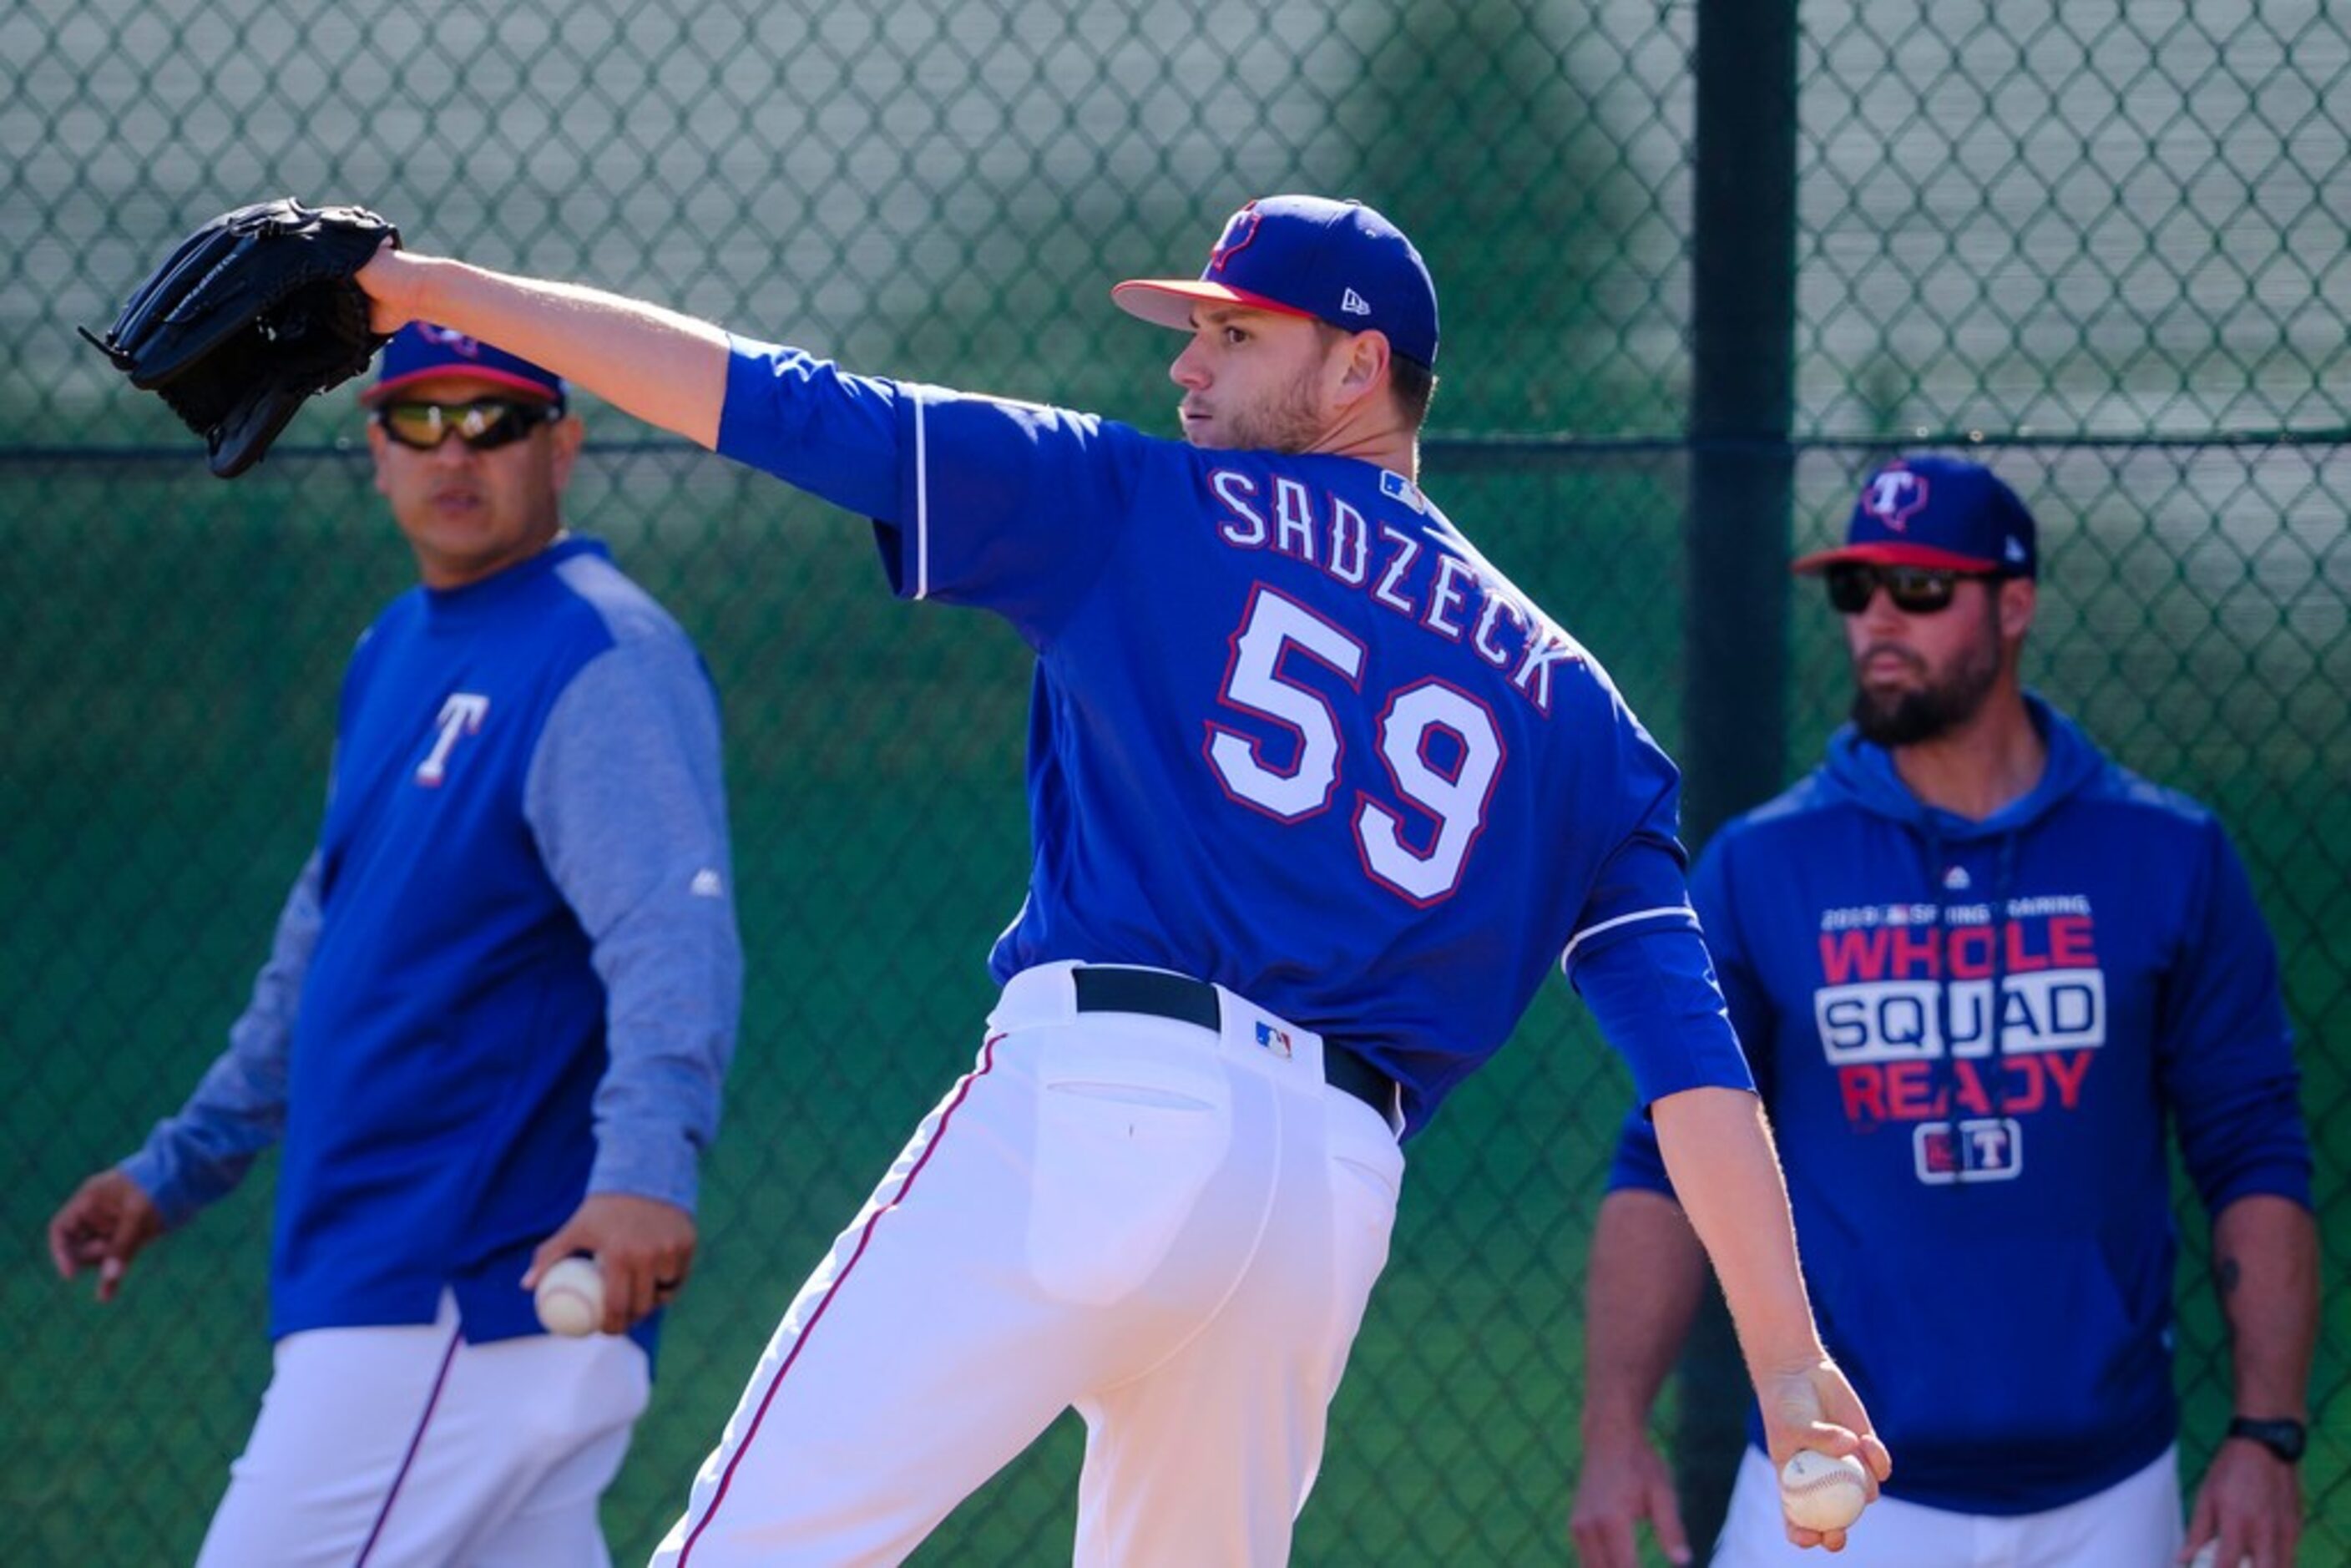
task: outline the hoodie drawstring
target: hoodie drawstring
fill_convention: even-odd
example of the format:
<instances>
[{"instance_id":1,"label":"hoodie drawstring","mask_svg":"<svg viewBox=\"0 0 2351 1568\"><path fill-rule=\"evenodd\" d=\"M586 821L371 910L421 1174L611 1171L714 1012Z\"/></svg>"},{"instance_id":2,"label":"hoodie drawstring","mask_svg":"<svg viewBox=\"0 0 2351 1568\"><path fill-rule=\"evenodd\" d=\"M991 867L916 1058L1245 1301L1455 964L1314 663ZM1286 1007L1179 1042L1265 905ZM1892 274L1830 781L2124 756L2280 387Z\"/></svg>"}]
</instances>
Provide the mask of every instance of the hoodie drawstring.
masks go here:
<instances>
[{"instance_id":1,"label":"hoodie drawstring","mask_svg":"<svg viewBox=\"0 0 2351 1568\"><path fill-rule=\"evenodd\" d=\"M1946 880L1944 842L1930 816L1925 823L1928 877L1936 906L1935 937L1937 960L1935 977L1936 1035L1939 1049L1934 1066L1936 1103L1944 1107L1951 1131L1955 1181L1960 1177L1957 1130L1958 1092L1957 1044L1952 1029L1953 936Z\"/></svg>"},{"instance_id":2,"label":"hoodie drawstring","mask_svg":"<svg viewBox=\"0 0 2351 1568\"><path fill-rule=\"evenodd\" d=\"M1936 986L1938 1038L1941 1047L1936 1071L1938 1103L1944 1108L1950 1143L1953 1185L1963 1185L1970 1179L1960 1126L1963 1108L1959 1092L1959 1043L1953 1034L1951 990L1957 980L1953 961L1956 940L1947 887L1944 841L1930 819L1925 825L1929 880L1934 892L1939 962ZM2012 831L2000 835L1993 878L1987 901L1990 972L1983 1018L1988 1051L1978 1076L1994 1120L2005 1120L2004 999L2008 976L2007 931L2011 923L2008 911L2014 876L2018 834Z\"/></svg>"},{"instance_id":3,"label":"hoodie drawstring","mask_svg":"<svg viewBox=\"0 0 2351 1568\"><path fill-rule=\"evenodd\" d=\"M2011 900L2018 837L2012 831L2001 836L1991 897L1992 937L1989 1067L1991 1086L1990 1097L1994 1116L2004 1120L2005 1106L2004 996L2007 975L2007 946L2005 938L2010 923L2008 905Z\"/></svg>"}]
</instances>

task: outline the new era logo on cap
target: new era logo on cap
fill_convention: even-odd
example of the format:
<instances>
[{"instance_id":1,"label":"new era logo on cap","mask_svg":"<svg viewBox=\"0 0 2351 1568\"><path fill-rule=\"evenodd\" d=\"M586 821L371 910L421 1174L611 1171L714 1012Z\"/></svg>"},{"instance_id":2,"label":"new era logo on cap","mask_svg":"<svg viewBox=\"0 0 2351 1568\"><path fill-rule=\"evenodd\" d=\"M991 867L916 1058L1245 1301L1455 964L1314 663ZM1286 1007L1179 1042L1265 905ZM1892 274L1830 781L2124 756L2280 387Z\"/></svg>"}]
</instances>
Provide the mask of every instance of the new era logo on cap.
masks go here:
<instances>
[{"instance_id":1,"label":"new era logo on cap","mask_svg":"<svg viewBox=\"0 0 2351 1568\"><path fill-rule=\"evenodd\" d=\"M1912 455L1885 465L1865 478L1850 514L1844 545L1801 558L1792 569L1798 573L1813 573L1842 561L1911 566L2025 577L2037 576L2036 528L2033 518L2013 490L1982 465L1955 458Z\"/></svg>"},{"instance_id":2,"label":"new era logo on cap","mask_svg":"<svg viewBox=\"0 0 2351 1568\"><path fill-rule=\"evenodd\" d=\"M1198 279L1127 279L1112 289L1115 303L1142 319L1178 329L1192 330L1194 308L1204 303L1223 303L1313 318L1351 332L1381 331L1397 354L1432 367L1439 346L1435 288L1421 256L1403 233L1374 210L1360 203L1302 195L1279 195L1250 202L1228 219Z\"/></svg>"}]
</instances>

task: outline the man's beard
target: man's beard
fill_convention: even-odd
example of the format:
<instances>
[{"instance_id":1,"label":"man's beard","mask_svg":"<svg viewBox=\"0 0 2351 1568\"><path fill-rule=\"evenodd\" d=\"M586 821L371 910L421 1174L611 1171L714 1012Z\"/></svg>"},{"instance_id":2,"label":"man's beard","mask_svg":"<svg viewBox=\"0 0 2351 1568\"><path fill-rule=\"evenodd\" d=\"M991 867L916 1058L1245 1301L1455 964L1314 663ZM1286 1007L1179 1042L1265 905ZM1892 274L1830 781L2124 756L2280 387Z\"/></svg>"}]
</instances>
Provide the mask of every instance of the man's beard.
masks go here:
<instances>
[{"instance_id":1,"label":"man's beard","mask_svg":"<svg viewBox=\"0 0 2351 1568\"><path fill-rule=\"evenodd\" d=\"M1227 432L1231 449L1270 451L1295 455L1311 450L1323 434L1318 408L1319 367L1311 366L1301 372L1270 406L1228 416Z\"/></svg>"},{"instance_id":2,"label":"man's beard","mask_svg":"<svg viewBox=\"0 0 2351 1568\"><path fill-rule=\"evenodd\" d=\"M1971 719L1980 711L2000 675L2000 653L1996 637L1988 637L1972 646L1953 664L1945 678L1894 694L1876 695L1864 684L1856 686L1850 716L1857 732L1867 741L1889 748L1919 744L1938 737Z\"/></svg>"}]
</instances>

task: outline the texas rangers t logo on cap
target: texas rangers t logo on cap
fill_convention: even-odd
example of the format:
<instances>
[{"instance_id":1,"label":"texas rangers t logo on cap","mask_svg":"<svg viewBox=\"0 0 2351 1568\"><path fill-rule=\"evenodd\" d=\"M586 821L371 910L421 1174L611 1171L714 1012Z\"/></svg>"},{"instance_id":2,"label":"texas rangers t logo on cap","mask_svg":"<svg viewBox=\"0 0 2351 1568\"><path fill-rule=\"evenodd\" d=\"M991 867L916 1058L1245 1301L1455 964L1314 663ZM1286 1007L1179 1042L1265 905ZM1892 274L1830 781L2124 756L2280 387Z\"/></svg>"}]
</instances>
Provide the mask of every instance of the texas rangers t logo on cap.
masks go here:
<instances>
[{"instance_id":1,"label":"texas rangers t logo on cap","mask_svg":"<svg viewBox=\"0 0 2351 1568\"><path fill-rule=\"evenodd\" d=\"M455 329L431 322L412 321L392 335L383 348L377 382L360 395L361 405L375 408L413 384L437 377L457 377L491 382L563 407L567 400L564 383L555 372Z\"/></svg>"},{"instance_id":2,"label":"texas rangers t logo on cap","mask_svg":"<svg viewBox=\"0 0 2351 1568\"><path fill-rule=\"evenodd\" d=\"M419 322L418 334L429 341L442 346L468 359L479 359L480 344L476 339L451 329L434 324Z\"/></svg>"},{"instance_id":3,"label":"texas rangers t logo on cap","mask_svg":"<svg viewBox=\"0 0 2351 1568\"><path fill-rule=\"evenodd\" d=\"M1888 467L1871 476L1864 499L1864 507L1887 528L1896 533L1906 531L1907 521L1927 505L1930 487L1925 476L1902 467Z\"/></svg>"},{"instance_id":4,"label":"texas rangers t logo on cap","mask_svg":"<svg viewBox=\"0 0 2351 1568\"><path fill-rule=\"evenodd\" d=\"M1433 368L1439 341L1435 288L1418 252L1393 223L1361 203L1295 193L1252 199L1228 218L1200 278L1130 278L1113 287L1113 301L1133 315L1175 329L1196 331L1198 306L1232 306L1319 319L1350 333L1380 330L1396 354Z\"/></svg>"},{"instance_id":5,"label":"texas rangers t logo on cap","mask_svg":"<svg viewBox=\"0 0 2351 1568\"><path fill-rule=\"evenodd\" d=\"M1960 458L1921 453L1890 460L1865 477L1851 507L1844 545L1805 555L1792 564L1797 574L1817 573L1842 562L1903 566L1991 576L2037 577L2036 527L2030 512L2011 487L1981 464Z\"/></svg>"},{"instance_id":6,"label":"texas rangers t logo on cap","mask_svg":"<svg viewBox=\"0 0 2351 1568\"><path fill-rule=\"evenodd\" d=\"M1207 270L1210 274L1221 272L1234 255L1246 247L1256 238L1260 218L1253 200L1233 214L1211 252Z\"/></svg>"}]
</instances>

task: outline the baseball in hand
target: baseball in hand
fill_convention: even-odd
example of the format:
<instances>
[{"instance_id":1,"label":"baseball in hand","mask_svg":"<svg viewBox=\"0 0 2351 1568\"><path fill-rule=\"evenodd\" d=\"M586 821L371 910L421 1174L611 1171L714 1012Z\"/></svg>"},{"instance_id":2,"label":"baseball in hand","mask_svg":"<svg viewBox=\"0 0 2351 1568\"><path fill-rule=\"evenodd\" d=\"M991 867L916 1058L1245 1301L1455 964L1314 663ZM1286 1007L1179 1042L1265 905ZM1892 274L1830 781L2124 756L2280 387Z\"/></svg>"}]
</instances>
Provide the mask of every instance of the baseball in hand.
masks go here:
<instances>
[{"instance_id":1,"label":"baseball in hand","mask_svg":"<svg viewBox=\"0 0 2351 1568\"><path fill-rule=\"evenodd\" d=\"M535 1306L539 1322L552 1333L570 1337L585 1336L599 1332L604 1316L603 1281L601 1270L592 1258L576 1255L559 1260L542 1274L535 1289Z\"/></svg>"},{"instance_id":2,"label":"baseball in hand","mask_svg":"<svg viewBox=\"0 0 2351 1568\"><path fill-rule=\"evenodd\" d=\"M1823 1532L1849 1528L1862 1513L1869 1496L1867 1475L1860 1460L1853 1457L1834 1457L1810 1449L1799 1449L1782 1470L1780 1487L1783 1510L1788 1519L1799 1527Z\"/></svg>"},{"instance_id":3,"label":"baseball in hand","mask_svg":"<svg viewBox=\"0 0 2351 1568\"><path fill-rule=\"evenodd\" d=\"M2215 1540L2207 1542L2190 1562L2188 1568L2218 1568L2219 1542ZM2252 1568L2252 1560L2249 1555L2239 1558L2240 1568Z\"/></svg>"}]
</instances>

